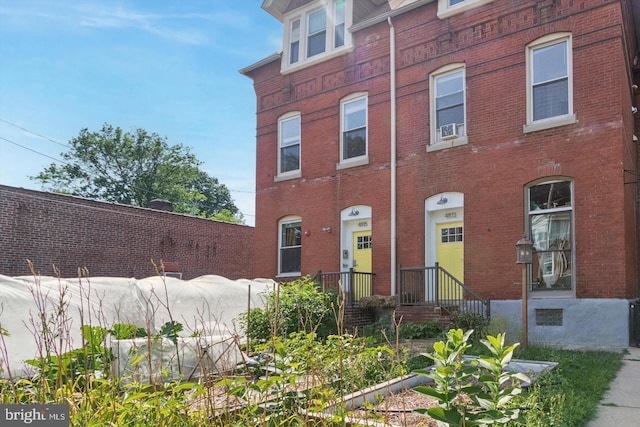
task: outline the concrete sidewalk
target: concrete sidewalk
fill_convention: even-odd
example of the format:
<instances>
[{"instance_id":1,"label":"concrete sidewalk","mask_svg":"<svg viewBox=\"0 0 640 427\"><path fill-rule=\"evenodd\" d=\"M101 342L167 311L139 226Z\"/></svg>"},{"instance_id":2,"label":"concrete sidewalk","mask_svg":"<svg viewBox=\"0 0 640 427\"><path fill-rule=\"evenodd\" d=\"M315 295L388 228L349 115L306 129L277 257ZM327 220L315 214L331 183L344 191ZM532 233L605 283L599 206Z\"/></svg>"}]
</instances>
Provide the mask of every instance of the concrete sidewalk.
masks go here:
<instances>
[{"instance_id":1,"label":"concrete sidewalk","mask_svg":"<svg viewBox=\"0 0 640 427\"><path fill-rule=\"evenodd\" d=\"M640 426L640 348L636 347L629 347L623 358L623 365L599 405L596 418L587 424L587 427L625 427Z\"/></svg>"}]
</instances>

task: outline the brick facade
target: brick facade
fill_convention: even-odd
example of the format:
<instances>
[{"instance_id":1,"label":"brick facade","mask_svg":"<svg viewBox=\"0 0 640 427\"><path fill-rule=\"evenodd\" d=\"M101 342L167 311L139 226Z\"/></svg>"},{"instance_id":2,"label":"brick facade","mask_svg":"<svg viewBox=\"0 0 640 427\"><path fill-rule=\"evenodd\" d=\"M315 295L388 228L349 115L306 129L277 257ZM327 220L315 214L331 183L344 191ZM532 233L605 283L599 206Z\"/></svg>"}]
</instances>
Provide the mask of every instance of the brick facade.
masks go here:
<instances>
[{"instance_id":1,"label":"brick facade","mask_svg":"<svg viewBox=\"0 0 640 427\"><path fill-rule=\"evenodd\" d=\"M161 261L176 262L185 280L211 274L223 276L230 279L253 278L253 248L254 228L167 212L102 202L70 196L10 187L0 185L0 274L10 276L31 275L26 260L31 260L37 272L43 275L53 275L52 264L58 269L63 277L77 277L79 268L86 267L91 277L103 276L144 278L157 274L151 260L159 266Z\"/></svg>"},{"instance_id":2,"label":"brick facade","mask_svg":"<svg viewBox=\"0 0 640 427\"><path fill-rule=\"evenodd\" d=\"M637 185L624 185L631 178L627 171L638 171L638 142L634 140L634 118L631 107L640 101L631 88L640 81L634 61L637 49L630 1L598 0L570 1L497 0L478 8L444 19L437 18L437 0L391 16L395 38L395 57L397 117L397 264L420 267L429 258L424 202L435 195L453 192L464 194L464 282L486 299L519 299L521 270L515 263L514 244L522 235L526 222L525 195L527 186L542 179L564 178L573 182L574 298L635 298L640 296L638 274L639 214ZM255 274L262 277L278 276L278 221L289 214L302 217L302 273L345 270L341 262L341 211L352 206L370 206L376 293L391 294L391 251L391 169L390 26L386 19L353 32L353 50L314 65L282 74L280 60L262 62L244 73L253 80L257 98L257 137ZM556 33L572 34L573 109L577 122L534 132L523 132L526 116L526 46L541 37ZM430 128L429 73L449 63L465 64L467 145L428 152ZM368 164L340 170L340 99L357 92L368 93ZM278 117L295 110L301 113L301 178L277 181Z\"/></svg>"}]
</instances>

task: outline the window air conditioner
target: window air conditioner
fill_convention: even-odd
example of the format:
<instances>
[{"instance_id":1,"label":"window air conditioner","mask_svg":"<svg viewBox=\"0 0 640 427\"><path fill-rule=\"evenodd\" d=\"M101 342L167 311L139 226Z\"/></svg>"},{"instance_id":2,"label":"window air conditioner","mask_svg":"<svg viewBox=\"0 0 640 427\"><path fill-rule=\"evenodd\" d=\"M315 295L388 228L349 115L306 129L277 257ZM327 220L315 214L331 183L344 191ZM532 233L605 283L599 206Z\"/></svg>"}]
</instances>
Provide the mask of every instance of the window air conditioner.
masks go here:
<instances>
[{"instance_id":1,"label":"window air conditioner","mask_svg":"<svg viewBox=\"0 0 640 427\"><path fill-rule=\"evenodd\" d=\"M451 124L444 125L439 128L440 130L440 136L442 140L452 139L457 137L457 127L455 123L451 123Z\"/></svg>"}]
</instances>

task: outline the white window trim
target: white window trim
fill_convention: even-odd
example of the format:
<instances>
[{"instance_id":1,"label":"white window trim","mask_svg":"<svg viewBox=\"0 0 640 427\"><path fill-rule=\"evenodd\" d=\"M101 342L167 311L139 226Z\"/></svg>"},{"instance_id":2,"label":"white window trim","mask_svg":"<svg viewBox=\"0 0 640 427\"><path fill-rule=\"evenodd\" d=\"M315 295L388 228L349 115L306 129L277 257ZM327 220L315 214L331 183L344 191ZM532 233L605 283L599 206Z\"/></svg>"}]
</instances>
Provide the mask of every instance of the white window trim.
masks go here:
<instances>
[{"instance_id":1,"label":"white window trim","mask_svg":"<svg viewBox=\"0 0 640 427\"><path fill-rule=\"evenodd\" d=\"M368 92L357 92L359 93L354 93L347 96L340 101L340 124L339 147L340 162L335 165L338 170L357 166L365 165L369 163L368 153L369 155L368 146L369 140L368 133L369 129L368 110ZM365 99L365 154L361 156L345 159L344 154L343 134L344 132L344 108L345 104L361 99Z\"/></svg>"},{"instance_id":2,"label":"white window trim","mask_svg":"<svg viewBox=\"0 0 640 427\"><path fill-rule=\"evenodd\" d=\"M298 216L288 216L281 219L278 223L278 264L277 268L278 272L277 277L297 277L301 275L301 271L295 272L287 272L285 273L281 272L282 262L281 256L282 252L282 227L286 224L298 222L302 223L302 218ZM302 226L301 231L302 233Z\"/></svg>"},{"instance_id":3,"label":"white window trim","mask_svg":"<svg viewBox=\"0 0 640 427\"><path fill-rule=\"evenodd\" d=\"M528 298L533 299L576 298L576 256L575 243L576 239L575 232L575 185L574 180L568 177L563 177L553 178L547 177L547 178L534 181L526 186L525 190L525 230L527 230L529 236L531 236L530 221L531 212L529 207L530 205L530 189L538 185L546 184L556 182L569 181L571 186L571 208L566 208L548 209L544 211L548 213L571 211L571 226L572 246L571 250L572 278L571 289L567 290L558 290L542 291L529 289ZM530 268L527 280L531 283L531 270Z\"/></svg>"},{"instance_id":4,"label":"white window trim","mask_svg":"<svg viewBox=\"0 0 640 427\"><path fill-rule=\"evenodd\" d=\"M344 45L337 48L334 47L335 30L334 32L335 5L335 1L331 0L329 8L325 6L327 11L326 18L326 29L325 52L307 58L307 36L308 16L319 9L317 1L287 14L284 19L283 56L282 54L281 71L283 74L313 65L344 54L352 50L352 36L348 29L352 25L353 7L353 0L345 0L345 22ZM299 55L298 62L290 64L291 23L297 19L300 19L299 42Z\"/></svg>"},{"instance_id":5,"label":"white window trim","mask_svg":"<svg viewBox=\"0 0 640 427\"><path fill-rule=\"evenodd\" d=\"M293 112L290 112L283 115L278 119L277 152L277 174L274 178L274 182L284 181L289 179L300 178L302 175L301 169L302 165L302 143L301 120L301 114L298 110ZM298 169L285 172L281 172L281 155L282 149L281 142L281 126L282 122L296 118L297 116L300 120L299 141L299 165Z\"/></svg>"},{"instance_id":6,"label":"white window trim","mask_svg":"<svg viewBox=\"0 0 640 427\"><path fill-rule=\"evenodd\" d=\"M461 3L451 6L449 6L449 0L438 0L438 10L437 14L438 18L443 19L490 3L495 0L466 0Z\"/></svg>"},{"instance_id":7,"label":"white window trim","mask_svg":"<svg viewBox=\"0 0 640 427\"><path fill-rule=\"evenodd\" d=\"M526 122L523 126L523 132L528 133L576 123L577 119L573 109L573 53L571 33L565 32L561 33L556 33L542 37L527 45L526 50ZM533 121L533 66L532 53L536 49L559 43L565 41L567 42L567 59L568 99L568 113L563 115Z\"/></svg>"},{"instance_id":8,"label":"white window trim","mask_svg":"<svg viewBox=\"0 0 640 427\"><path fill-rule=\"evenodd\" d=\"M443 66L430 74L429 84L430 102L430 123L432 123L429 141L427 145L427 152L430 152L468 144L467 129L467 101L466 72L465 63L454 63ZM436 126L437 120L436 121L435 88L435 80L439 77L461 71L463 72L464 106L464 122L463 126L464 134L452 139L438 141L438 130Z\"/></svg>"}]
</instances>

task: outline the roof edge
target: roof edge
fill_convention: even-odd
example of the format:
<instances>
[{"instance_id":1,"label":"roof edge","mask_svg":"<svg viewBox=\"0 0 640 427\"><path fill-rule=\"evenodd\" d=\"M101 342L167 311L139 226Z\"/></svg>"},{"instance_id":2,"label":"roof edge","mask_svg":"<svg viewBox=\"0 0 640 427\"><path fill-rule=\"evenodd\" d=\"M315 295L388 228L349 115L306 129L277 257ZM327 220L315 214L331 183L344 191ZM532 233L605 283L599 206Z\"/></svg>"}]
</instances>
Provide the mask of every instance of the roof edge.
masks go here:
<instances>
[{"instance_id":1,"label":"roof edge","mask_svg":"<svg viewBox=\"0 0 640 427\"><path fill-rule=\"evenodd\" d=\"M239 73L251 79L250 73L256 69L275 61L280 60L282 55L282 51L273 54L255 63L243 68L239 70Z\"/></svg>"}]
</instances>

